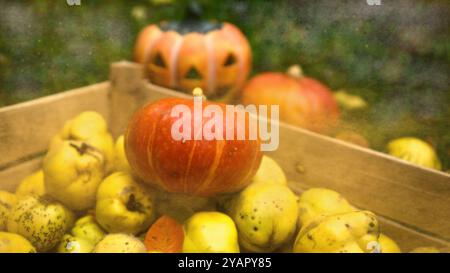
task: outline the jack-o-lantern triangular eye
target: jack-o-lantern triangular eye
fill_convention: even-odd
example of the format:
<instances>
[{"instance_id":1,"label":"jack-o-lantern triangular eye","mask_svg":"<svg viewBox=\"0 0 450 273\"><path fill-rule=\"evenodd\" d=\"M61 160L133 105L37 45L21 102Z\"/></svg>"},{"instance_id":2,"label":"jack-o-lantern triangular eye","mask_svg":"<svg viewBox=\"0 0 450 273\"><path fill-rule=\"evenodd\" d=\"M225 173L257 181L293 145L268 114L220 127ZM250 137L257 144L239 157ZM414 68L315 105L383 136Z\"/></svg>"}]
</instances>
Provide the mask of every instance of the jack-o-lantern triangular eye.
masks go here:
<instances>
[{"instance_id":1,"label":"jack-o-lantern triangular eye","mask_svg":"<svg viewBox=\"0 0 450 273\"><path fill-rule=\"evenodd\" d=\"M235 62L236 64L236 58L234 54L230 53L229 53L224 63L224 66L230 66L234 64Z\"/></svg>"},{"instance_id":2,"label":"jack-o-lantern triangular eye","mask_svg":"<svg viewBox=\"0 0 450 273\"><path fill-rule=\"evenodd\" d=\"M188 79L200 79L202 78L201 75L195 67L191 67L188 72L187 72L185 77Z\"/></svg>"},{"instance_id":3,"label":"jack-o-lantern triangular eye","mask_svg":"<svg viewBox=\"0 0 450 273\"><path fill-rule=\"evenodd\" d=\"M163 58L162 59L161 53L157 53L153 59L153 64L155 64L157 66L164 68L166 67L166 65Z\"/></svg>"}]
</instances>

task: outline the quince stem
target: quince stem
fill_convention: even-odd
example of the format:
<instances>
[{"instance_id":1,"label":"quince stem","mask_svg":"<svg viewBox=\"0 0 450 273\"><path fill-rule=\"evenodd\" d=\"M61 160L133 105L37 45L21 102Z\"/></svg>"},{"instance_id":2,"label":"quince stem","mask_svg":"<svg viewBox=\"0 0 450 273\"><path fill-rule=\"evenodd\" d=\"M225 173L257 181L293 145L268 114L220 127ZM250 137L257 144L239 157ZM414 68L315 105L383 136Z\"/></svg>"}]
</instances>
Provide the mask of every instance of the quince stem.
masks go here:
<instances>
[{"instance_id":1,"label":"quince stem","mask_svg":"<svg viewBox=\"0 0 450 273\"><path fill-rule=\"evenodd\" d=\"M81 146L77 146L76 144L72 143L70 143L70 146L74 147L80 155L84 155L88 150L92 148L92 147L87 144L83 142L82 144L81 142Z\"/></svg>"}]
</instances>

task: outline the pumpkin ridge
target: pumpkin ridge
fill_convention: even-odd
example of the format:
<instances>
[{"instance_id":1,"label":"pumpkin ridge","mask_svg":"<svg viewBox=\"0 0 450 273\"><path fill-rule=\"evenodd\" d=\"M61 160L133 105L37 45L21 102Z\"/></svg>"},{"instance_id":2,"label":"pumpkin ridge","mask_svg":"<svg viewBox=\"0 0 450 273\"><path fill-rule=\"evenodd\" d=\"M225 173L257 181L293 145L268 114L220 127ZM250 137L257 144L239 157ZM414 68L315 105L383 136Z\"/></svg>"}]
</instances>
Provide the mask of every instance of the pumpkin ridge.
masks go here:
<instances>
[{"instance_id":1,"label":"pumpkin ridge","mask_svg":"<svg viewBox=\"0 0 450 273\"><path fill-rule=\"evenodd\" d=\"M204 37L208 57L207 60L207 69L208 73L207 78L207 83L209 91L208 93L210 93L214 94L214 93L216 89L216 79L217 69L215 65L215 59L216 57L214 53L213 41L211 33L208 33L208 35Z\"/></svg>"},{"instance_id":2,"label":"pumpkin ridge","mask_svg":"<svg viewBox=\"0 0 450 273\"><path fill-rule=\"evenodd\" d=\"M235 92L241 88L245 83L246 78L247 76L245 72L245 60L241 58L243 57L240 57L236 58L235 62L238 66L238 70L236 83L232 86L232 88L228 90L228 94L226 95L234 97L236 96ZM236 31L241 34L242 34L239 30L232 25L227 23L224 23L223 31L223 35L232 41L236 38L240 40L242 38L240 37L236 37ZM241 51L240 53L244 52L247 50L243 47L242 47L237 51ZM228 28L231 31L227 31ZM241 56L241 53L237 55ZM251 57L251 52L250 54L250 59Z\"/></svg>"},{"instance_id":3,"label":"pumpkin ridge","mask_svg":"<svg viewBox=\"0 0 450 273\"><path fill-rule=\"evenodd\" d=\"M154 161L153 151L155 146L155 141L156 135L153 131L151 141L151 155L150 159L152 163L150 164L152 164L153 176L156 177L156 183L166 190L169 190L166 184L165 185L161 179L161 175L156 173L159 172L154 167L153 161ZM167 113L164 113L160 115L159 114L158 118L154 124L155 124L155 131L158 127L161 121ZM165 111L165 109L160 110L163 111Z\"/></svg>"},{"instance_id":4,"label":"pumpkin ridge","mask_svg":"<svg viewBox=\"0 0 450 273\"><path fill-rule=\"evenodd\" d=\"M156 123L154 123L152 129L151 134L151 138L147 145L147 155L150 155L150 157L147 157L147 164L150 170L152 170L151 173L153 173L155 172L153 164L153 147L154 138L156 127ZM158 183L159 185L159 180Z\"/></svg>"},{"instance_id":5,"label":"pumpkin ridge","mask_svg":"<svg viewBox=\"0 0 450 273\"><path fill-rule=\"evenodd\" d=\"M183 184L183 190L184 192L188 192L188 188L187 177L188 176L194 154L197 142L198 141L193 141L193 144L190 152L189 155L188 163L186 169L183 179L182 186Z\"/></svg>"},{"instance_id":6,"label":"pumpkin ridge","mask_svg":"<svg viewBox=\"0 0 450 273\"><path fill-rule=\"evenodd\" d=\"M178 71L177 67L179 58L179 53L183 43L184 39L185 38L179 35L178 34L177 39L177 40L172 48L170 52L170 61L169 65L170 69L170 84L172 88L176 87L178 83Z\"/></svg>"},{"instance_id":7,"label":"pumpkin ridge","mask_svg":"<svg viewBox=\"0 0 450 273\"><path fill-rule=\"evenodd\" d=\"M223 154L224 146L226 145L225 141L216 141L216 151L214 159L209 171L208 174L207 178L202 182L195 192L196 194L200 192L212 182L220 162Z\"/></svg>"}]
</instances>

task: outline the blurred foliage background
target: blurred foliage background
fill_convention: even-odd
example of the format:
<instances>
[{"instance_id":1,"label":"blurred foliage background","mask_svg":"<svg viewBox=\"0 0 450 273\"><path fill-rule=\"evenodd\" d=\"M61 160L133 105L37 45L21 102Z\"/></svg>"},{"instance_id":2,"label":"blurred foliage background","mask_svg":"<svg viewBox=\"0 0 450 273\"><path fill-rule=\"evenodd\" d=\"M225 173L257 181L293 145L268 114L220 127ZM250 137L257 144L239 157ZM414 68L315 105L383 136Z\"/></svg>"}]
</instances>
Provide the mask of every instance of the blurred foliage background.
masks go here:
<instances>
[{"instance_id":1,"label":"blurred foliage background","mask_svg":"<svg viewBox=\"0 0 450 273\"><path fill-rule=\"evenodd\" d=\"M450 168L450 90L449 86L450 56L450 2L445 0L401 0L397 1L381 0L381 6L369 6L365 0L341 1L318 0L314 1L289 0L283 1L248 1L238 0L216 1L199 0L204 7L203 19L231 22L239 26L249 39L253 52L253 74L265 71L284 71L288 66L296 63L301 64L306 74L322 81L335 90L343 89L352 94L361 96L370 104L367 109L349 113L344 112L344 127L352 128L368 138L373 148L383 150L387 140L403 136L415 136L426 140L436 147L446 171ZM81 0L81 6L69 6L64 0L16 1L0 0L0 107L65 90L106 80L111 62L123 59L131 59L134 41L139 30L148 24L164 20L182 20L187 1L176 0L106 1Z\"/></svg>"}]
</instances>

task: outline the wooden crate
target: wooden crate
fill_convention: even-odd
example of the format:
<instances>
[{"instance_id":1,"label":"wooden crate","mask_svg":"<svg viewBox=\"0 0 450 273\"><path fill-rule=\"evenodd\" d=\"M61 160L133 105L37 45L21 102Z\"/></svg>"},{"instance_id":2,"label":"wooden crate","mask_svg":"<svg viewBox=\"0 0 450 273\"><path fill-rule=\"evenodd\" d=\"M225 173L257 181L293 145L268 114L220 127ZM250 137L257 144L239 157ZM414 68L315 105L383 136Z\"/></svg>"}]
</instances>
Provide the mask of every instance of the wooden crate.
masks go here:
<instances>
[{"instance_id":1,"label":"wooden crate","mask_svg":"<svg viewBox=\"0 0 450 273\"><path fill-rule=\"evenodd\" d=\"M280 123L280 144L278 150L269 154L281 164L287 175L292 189L298 193L310 187L325 187L338 191L357 207L373 211L379 216L383 232L398 242L403 251L408 251L417 246L435 246L441 248L450 248L450 174L419 167L386 155L304 130L300 128ZM56 134L66 120L85 110L96 110L107 118L112 132L115 137L123 132L129 118L134 111L147 102L166 97L190 97L184 94L153 85L143 79L143 71L140 65L128 62L119 62L111 65L110 81L92 85L0 109L0 189L12 191L24 177L39 168L51 137Z\"/></svg>"}]
</instances>

